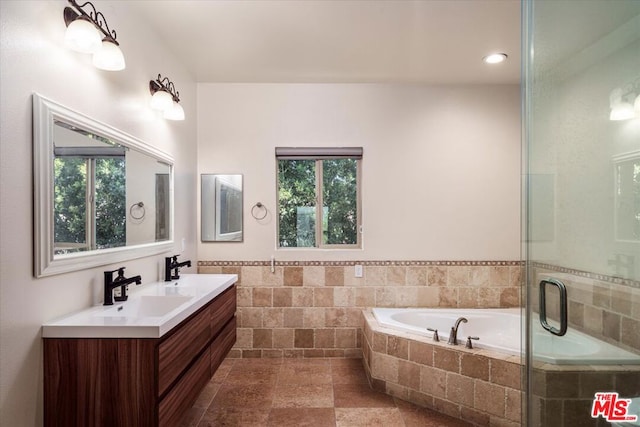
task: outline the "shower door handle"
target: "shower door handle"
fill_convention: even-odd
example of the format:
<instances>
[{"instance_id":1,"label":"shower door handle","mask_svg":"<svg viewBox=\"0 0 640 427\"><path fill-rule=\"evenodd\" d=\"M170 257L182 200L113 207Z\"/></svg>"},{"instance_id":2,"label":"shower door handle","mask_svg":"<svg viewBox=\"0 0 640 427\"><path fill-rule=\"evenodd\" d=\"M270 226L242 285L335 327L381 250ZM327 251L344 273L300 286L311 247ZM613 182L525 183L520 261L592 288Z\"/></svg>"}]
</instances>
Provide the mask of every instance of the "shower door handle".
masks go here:
<instances>
[{"instance_id":1,"label":"shower door handle","mask_svg":"<svg viewBox=\"0 0 640 427\"><path fill-rule=\"evenodd\" d=\"M561 281L554 279L547 279L541 281L539 285L539 312L540 322L543 328L553 334L558 336L562 336L566 334L568 325L567 318L567 293L565 285ZM560 330L548 324L546 313L546 285L556 286L558 288L560 297Z\"/></svg>"}]
</instances>

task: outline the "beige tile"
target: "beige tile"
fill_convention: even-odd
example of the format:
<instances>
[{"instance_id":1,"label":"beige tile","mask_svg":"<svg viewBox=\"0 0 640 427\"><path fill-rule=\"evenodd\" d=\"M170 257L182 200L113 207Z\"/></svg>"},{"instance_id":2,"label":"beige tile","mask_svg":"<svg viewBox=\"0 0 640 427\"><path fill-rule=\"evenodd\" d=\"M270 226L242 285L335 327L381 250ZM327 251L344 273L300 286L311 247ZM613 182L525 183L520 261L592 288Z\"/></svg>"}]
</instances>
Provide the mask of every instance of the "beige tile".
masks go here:
<instances>
[{"instance_id":1,"label":"beige tile","mask_svg":"<svg viewBox=\"0 0 640 427\"><path fill-rule=\"evenodd\" d=\"M238 408L243 410L252 409L269 409L273 401L275 386L270 383L261 383L236 385L238 384L223 384L214 398L210 408Z\"/></svg>"},{"instance_id":2,"label":"beige tile","mask_svg":"<svg viewBox=\"0 0 640 427\"><path fill-rule=\"evenodd\" d=\"M316 288L314 291L314 306L319 307L334 307L334 288L330 287L324 287L322 288Z\"/></svg>"},{"instance_id":3,"label":"beige tile","mask_svg":"<svg viewBox=\"0 0 640 427\"><path fill-rule=\"evenodd\" d=\"M640 350L640 320L630 318L623 316L621 319L621 342L636 349Z\"/></svg>"},{"instance_id":4,"label":"beige tile","mask_svg":"<svg viewBox=\"0 0 640 427\"><path fill-rule=\"evenodd\" d=\"M469 287L458 287L458 307L463 308L474 308L478 306L478 289Z\"/></svg>"},{"instance_id":5,"label":"beige tile","mask_svg":"<svg viewBox=\"0 0 640 427\"><path fill-rule=\"evenodd\" d=\"M629 316L632 314L632 295L630 291L621 287L616 287L611 290L611 308L617 313Z\"/></svg>"},{"instance_id":6,"label":"beige tile","mask_svg":"<svg viewBox=\"0 0 640 427\"><path fill-rule=\"evenodd\" d=\"M376 297L376 307L396 307L396 289L392 287L380 287L376 289L375 295Z\"/></svg>"},{"instance_id":7,"label":"beige tile","mask_svg":"<svg viewBox=\"0 0 640 427\"><path fill-rule=\"evenodd\" d=\"M440 288L436 287L420 287L417 292L417 297L418 307L438 307L440 303Z\"/></svg>"},{"instance_id":8,"label":"beige tile","mask_svg":"<svg viewBox=\"0 0 640 427\"><path fill-rule=\"evenodd\" d=\"M461 364L461 374L469 377L474 378L481 379L487 381L489 380L489 359L485 357L473 354L462 354L460 362Z\"/></svg>"},{"instance_id":9,"label":"beige tile","mask_svg":"<svg viewBox=\"0 0 640 427\"><path fill-rule=\"evenodd\" d=\"M294 346L297 348L314 348L314 329L295 329L294 334Z\"/></svg>"},{"instance_id":10,"label":"beige tile","mask_svg":"<svg viewBox=\"0 0 640 427\"><path fill-rule=\"evenodd\" d=\"M283 326L288 327L303 327L303 310L305 309L299 308L283 308Z\"/></svg>"},{"instance_id":11,"label":"beige tile","mask_svg":"<svg viewBox=\"0 0 640 427\"><path fill-rule=\"evenodd\" d=\"M399 384L412 389L416 390L420 390L420 367L418 364L410 362L403 360L399 361L398 380Z\"/></svg>"},{"instance_id":12,"label":"beige tile","mask_svg":"<svg viewBox=\"0 0 640 427\"><path fill-rule=\"evenodd\" d=\"M356 348L356 329L350 328L339 328L335 330L335 343L337 348Z\"/></svg>"},{"instance_id":13,"label":"beige tile","mask_svg":"<svg viewBox=\"0 0 640 427\"><path fill-rule=\"evenodd\" d=\"M607 311L603 311L603 335L608 338L619 342L621 334L621 316L615 313Z\"/></svg>"},{"instance_id":14,"label":"beige tile","mask_svg":"<svg viewBox=\"0 0 640 427\"><path fill-rule=\"evenodd\" d=\"M295 385L308 385L312 384L316 385L325 384L332 385L332 378L331 365L324 360L321 360L322 363L312 363L316 360L306 360L304 359L299 362L283 364L278 377L278 386Z\"/></svg>"},{"instance_id":15,"label":"beige tile","mask_svg":"<svg viewBox=\"0 0 640 427\"><path fill-rule=\"evenodd\" d=\"M359 307L375 307L375 288L364 287L355 288L355 305Z\"/></svg>"},{"instance_id":16,"label":"beige tile","mask_svg":"<svg viewBox=\"0 0 640 427\"><path fill-rule=\"evenodd\" d=\"M335 427L336 423L335 416L335 411L331 408L311 408L306 407L302 408L273 408L269 415L267 427Z\"/></svg>"},{"instance_id":17,"label":"beige tile","mask_svg":"<svg viewBox=\"0 0 640 427\"><path fill-rule=\"evenodd\" d=\"M382 266L364 266L364 272L365 286L375 286L377 287L386 285L386 268Z\"/></svg>"},{"instance_id":18,"label":"beige tile","mask_svg":"<svg viewBox=\"0 0 640 427\"><path fill-rule=\"evenodd\" d=\"M490 267L486 266L473 266L469 268L469 283L467 286L485 287L490 285Z\"/></svg>"},{"instance_id":19,"label":"beige tile","mask_svg":"<svg viewBox=\"0 0 640 427\"><path fill-rule=\"evenodd\" d=\"M334 400L336 408L391 408L395 407L395 403L392 397L384 393L378 392L371 389L368 384L362 383L354 384L337 384L333 386L334 390Z\"/></svg>"},{"instance_id":20,"label":"beige tile","mask_svg":"<svg viewBox=\"0 0 640 427\"><path fill-rule=\"evenodd\" d=\"M294 267L284 267L283 274L283 282L284 286L302 286L303 282L303 267L296 266Z\"/></svg>"},{"instance_id":21,"label":"beige tile","mask_svg":"<svg viewBox=\"0 0 640 427\"><path fill-rule=\"evenodd\" d=\"M325 286L344 286L345 279L345 268L340 266L341 267L333 266L326 266L325 269Z\"/></svg>"},{"instance_id":22,"label":"beige tile","mask_svg":"<svg viewBox=\"0 0 640 427\"><path fill-rule=\"evenodd\" d=\"M473 406L474 398L474 380L468 377L453 373L448 372L446 376L446 398L450 401L459 404L471 407Z\"/></svg>"},{"instance_id":23,"label":"beige tile","mask_svg":"<svg viewBox=\"0 0 640 427\"><path fill-rule=\"evenodd\" d=\"M373 337L372 347L373 351L385 354L387 353L387 343L388 337L386 334L374 332Z\"/></svg>"},{"instance_id":24,"label":"beige tile","mask_svg":"<svg viewBox=\"0 0 640 427\"><path fill-rule=\"evenodd\" d=\"M403 287L398 287L396 290L396 306L401 307L416 307L420 306L418 303L418 291L424 289L428 289L424 287L405 286Z\"/></svg>"},{"instance_id":25,"label":"beige tile","mask_svg":"<svg viewBox=\"0 0 640 427\"><path fill-rule=\"evenodd\" d=\"M593 287L592 304L596 307L607 309L611 307L611 290L609 286L601 282L597 282Z\"/></svg>"},{"instance_id":26,"label":"beige tile","mask_svg":"<svg viewBox=\"0 0 640 427\"><path fill-rule=\"evenodd\" d=\"M585 327L587 331L593 332L598 334L602 334L602 309L596 308L592 306L585 305L584 309L584 315Z\"/></svg>"},{"instance_id":27,"label":"beige tile","mask_svg":"<svg viewBox=\"0 0 640 427\"><path fill-rule=\"evenodd\" d=\"M521 373L522 367L520 364L503 361L496 359L490 359L490 382L516 389L521 389Z\"/></svg>"},{"instance_id":28,"label":"beige tile","mask_svg":"<svg viewBox=\"0 0 640 427\"><path fill-rule=\"evenodd\" d=\"M474 408L496 416L504 417L505 411L506 392L504 387L479 380L475 380L474 403Z\"/></svg>"},{"instance_id":29,"label":"beige tile","mask_svg":"<svg viewBox=\"0 0 640 427\"><path fill-rule=\"evenodd\" d=\"M408 402L404 402L400 400L396 399L396 404L402 415L405 427L467 427L469 424L461 420L453 418L429 409L419 407Z\"/></svg>"},{"instance_id":30,"label":"beige tile","mask_svg":"<svg viewBox=\"0 0 640 427\"><path fill-rule=\"evenodd\" d=\"M273 348L294 348L294 329L286 328L280 329L273 329Z\"/></svg>"},{"instance_id":31,"label":"beige tile","mask_svg":"<svg viewBox=\"0 0 640 427\"><path fill-rule=\"evenodd\" d=\"M263 308L263 321L264 327L274 328L283 327L284 323L283 317L284 309L279 307L277 308Z\"/></svg>"},{"instance_id":32,"label":"beige tile","mask_svg":"<svg viewBox=\"0 0 640 427\"><path fill-rule=\"evenodd\" d=\"M446 371L428 366L421 366L421 382L420 391L429 395L442 398L446 397Z\"/></svg>"},{"instance_id":33,"label":"beige tile","mask_svg":"<svg viewBox=\"0 0 640 427\"><path fill-rule=\"evenodd\" d=\"M222 270L222 268L218 266L198 266L198 274L220 274Z\"/></svg>"},{"instance_id":34,"label":"beige tile","mask_svg":"<svg viewBox=\"0 0 640 427\"><path fill-rule=\"evenodd\" d=\"M336 408L336 427L381 427L400 426L404 425L403 420L398 408Z\"/></svg>"},{"instance_id":35,"label":"beige tile","mask_svg":"<svg viewBox=\"0 0 640 427\"><path fill-rule=\"evenodd\" d=\"M306 328L320 328L325 327L326 323L325 316L325 308L303 308L303 326Z\"/></svg>"},{"instance_id":36,"label":"beige tile","mask_svg":"<svg viewBox=\"0 0 640 427\"><path fill-rule=\"evenodd\" d=\"M212 405L205 413L197 427L241 426L249 426L258 427L267 426L267 424L270 412L270 408L257 408L257 409L237 407L229 407Z\"/></svg>"},{"instance_id":37,"label":"beige tile","mask_svg":"<svg viewBox=\"0 0 640 427\"><path fill-rule=\"evenodd\" d=\"M242 287L254 287L262 285L262 267L258 266L241 266L242 282Z\"/></svg>"},{"instance_id":38,"label":"beige tile","mask_svg":"<svg viewBox=\"0 0 640 427\"><path fill-rule=\"evenodd\" d=\"M505 407L506 411L505 414L506 418L512 421L516 422L520 422L521 418L522 397L522 393L520 391L512 389L506 389L506 403Z\"/></svg>"},{"instance_id":39,"label":"beige tile","mask_svg":"<svg viewBox=\"0 0 640 427\"><path fill-rule=\"evenodd\" d=\"M239 316L240 323L240 327L263 327L263 312L262 308L244 308L238 308L237 312Z\"/></svg>"},{"instance_id":40,"label":"beige tile","mask_svg":"<svg viewBox=\"0 0 640 427\"><path fill-rule=\"evenodd\" d=\"M336 329L332 328L325 328L323 329L315 329L315 344L314 344L316 348L332 348L336 347Z\"/></svg>"},{"instance_id":41,"label":"beige tile","mask_svg":"<svg viewBox=\"0 0 640 427\"><path fill-rule=\"evenodd\" d=\"M507 288L502 291L500 297L500 307L506 308L513 307L521 307L520 300L520 288Z\"/></svg>"},{"instance_id":42,"label":"beige tile","mask_svg":"<svg viewBox=\"0 0 640 427\"><path fill-rule=\"evenodd\" d=\"M325 308L325 323L327 327L344 327L348 326L348 322L349 318L347 308Z\"/></svg>"},{"instance_id":43,"label":"beige tile","mask_svg":"<svg viewBox=\"0 0 640 427\"><path fill-rule=\"evenodd\" d=\"M299 408L330 408L334 406L333 393L333 386L330 384L311 384L299 385L281 384L275 390L273 400L273 408L280 408L288 407Z\"/></svg>"},{"instance_id":44,"label":"beige tile","mask_svg":"<svg viewBox=\"0 0 640 427\"><path fill-rule=\"evenodd\" d=\"M408 358L408 340L391 335L389 335L387 341L387 354L397 358L407 360Z\"/></svg>"},{"instance_id":45,"label":"beige tile","mask_svg":"<svg viewBox=\"0 0 640 427\"><path fill-rule=\"evenodd\" d=\"M489 281L488 286L495 287L508 287L513 286L511 280L511 267L505 266L491 266L487 268L489 272Z\"/></svg>"},{"instance_id":46,"label":"beige tile","mask_svg":"<svg viewBox=\"0 0 640 427\"><path fill-rule=\"evenodd\" d=\"M512 287L521 288L522 286L522 281L524 268L521 266L511 266L510 268L509 266L510 272L510 286Z\"/></svg>"},{"instance_id":47,"label":"beige tile","mask_svg":"<svg viewBox=\"0 0 640 427\"><path fill-rule=\"evenodd\" d=\"M333 289L334 293L333 298L333 303L335 307L351 307L355 306L356 298L356 288L348 287L337 287Z\"/></svg>"},{"instance_id":48,"label":"beige tile","mask_svg":"<svg viewBox=\"0 0 640 427\"><path fill-rule=\"evenodd\" d=\"M253 329L253 348L273 348L273 329Z\"/></svg>"},{"instance_id":49,"label":"beige tile","mask_svg":"<svg viewBox=\"0 0 640 427\"><path fill-rule=\"evenodd\" d=\"M273 307L272 292L272 288L253 288L253 307Z\"/></svg>"},{"instance_id":50,"label":"beige tile","mask_svg":"<svg viewBox=\"0 0 640 427\"><path fill-rule=\"evenodd\" d=\"M452 287L443 287L439 289L439 307L446 308L456 308L458 304L458 288Z\"/></svg>"},{"instance_id":51,"label":"beige tile","mask_svg":"<svg viewBox=\"0 0 640 427\"><path fill-rule=\"evenodd\" d=\"M441 347L434 347L433 354L434 357L433 362L434 367L449 371L456 373L459 373L460 369L460 352L446 349Z\"/></svg>"},{"instance_id":52,"label":"beige tile","mask_svg":"<svg viewBox=\"0 0 640 427\"><path fill-rule=\"evenodd\" d=\"M409 341L409 360L417 363L421 365L430 366L433 364L433 347L432 345L415 341Z\"/></svg>"},{"instance_id":53,"label":"beige tile","mask_svg":"<svg viewBox=\"0 0 640 427\"><path fill-rule=\"evenodd\" d=\"M391 356L380 354L374 353L372 363L372 375L377 378L382 379L386 381L398 382L398 364L399 360Z\"/></svg>"},{"instance_id":54,"label":"beige tile","mask_svg":"<svg viewBox=\"0 0 640 427\"><path fill-rule=\"evenodd\" d=\"M470 282L470 274L469 267L465 266L451 266L447 267L448 271L448 275L447 286L452 287L469 286Z\"/></svg>"},{"instance_id":55,"label":"beige tile","mask_svg":"<svg viewBox=\"0 0 640 427\"><path fill-rule=\"evenodd\" d=\"M388 266L386 274L386 286L405 286L406 282L406 267L402 266Z\"/></svg>"},{"instance_id":56,"label":"beige tile","mask_svg":"<svg viewBox=\"0 0 640 427\"><path fill-rule=\"evenodd\" d=\"M292 288L292 307L313 307L313 299L314 289L310 288Z\"/></svg>"},{"instance_id":57,"label":"beige tile","mask_svg":"<svg viewBox=\"0 0 640 427\"><path fill-rule=\"evenodd\" d=\"M435 266L433 267L427 267L427 284L430 286L435 286L442 287L447 286L448 280L448 271L447 267L439 267Z\"/></svg>"},{"instance_id":58,"label":"beige tile","mask_svg":"<svg viewBox=\"0 0 640 427\"><path fill-rule=\"evenodd\" d=\"M313 287L321 287L325 285L325 266L304 266L303 269L303 285Z\"/></svg>"},{"instance_id":59,"label":"beige tile","mask_svg":"<svg viewBox=\"0 0 640 427\"><path fill-rule=\"evenodd\" d=\"M261 267L262 271L262 282L261 286L270 287L278 287L283 286L284 278L284 267L278 266L275 267L273 272L271 271L271 267L265 266Z\"/></svg>"},{"instance_id":60,"label":"beige tile","mask_svg":"<svg viewBox=\"0 0 640 427\"><path fill-rule=\"evenodd\" d=\"M331 363L333 385L342 384L350 384L359 383L368 385L368 382L363 365L362 359L333 359Z\"/></svg>"},{"instance_id":61,"label":"beige tile","mask_svg":"<svg viewBox=\"0 0 640 427\"><path fill-rule=\"evenodd\" d=\"M427 285L427 268L422 266L410 266L406 268L406 285L411 286L423 286Z\"/></svg>"},{"instance_id":62,"label":"beige tile","mask_svg":"<svg viewBox=\"0 0 640 427\"><path fill-rule=\"evenodd\" d=\"M253 305L252 300L252 288L239 287L237 290L236 302L238 307L250 307Z\"/></svg>"},{"instance_id":63,"label":"beige tile","mask_svg":"<svg viewBox=\"0 0 640 427\"><path fill-rule=\"evenodd\" d=\"M235 347L240 348L252 348L253 342L253 328L237 328L236 333L236 340Z\"/></svg>"},{"instance_id":64,"label":"beige tile","mask_svg":"<svg viewBox=\"0 0 640 427\"><path fill-rule=\"evenodd\" d=\"M292 293L293 289L288 287L283 287L279 288L273 288L273 307L292 307Z\"/></svg>"}]
</instances>

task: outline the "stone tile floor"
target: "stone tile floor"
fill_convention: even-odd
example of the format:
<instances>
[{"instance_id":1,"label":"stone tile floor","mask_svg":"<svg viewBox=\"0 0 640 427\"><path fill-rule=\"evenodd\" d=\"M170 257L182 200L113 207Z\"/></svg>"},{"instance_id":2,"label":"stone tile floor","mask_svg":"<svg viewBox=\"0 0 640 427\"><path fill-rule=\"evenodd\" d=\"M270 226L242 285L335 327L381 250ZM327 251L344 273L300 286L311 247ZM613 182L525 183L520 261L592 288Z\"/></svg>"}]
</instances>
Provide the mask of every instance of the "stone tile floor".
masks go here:
<instances>
[{"instance_id":1,"label":"stone tile floor","mask_svg":"<svg viewBox=\"0 0 640 427\"><path fill-rule=\"evenodd\" d=\"M370 388L360 359L226 359L203 391L194 405L185 415L182 425L191 427L254 426L300 427L304 426L371 427L377 426L392 427L462 427L470 424L374 391Z\"/></svg>"}]
</instances>

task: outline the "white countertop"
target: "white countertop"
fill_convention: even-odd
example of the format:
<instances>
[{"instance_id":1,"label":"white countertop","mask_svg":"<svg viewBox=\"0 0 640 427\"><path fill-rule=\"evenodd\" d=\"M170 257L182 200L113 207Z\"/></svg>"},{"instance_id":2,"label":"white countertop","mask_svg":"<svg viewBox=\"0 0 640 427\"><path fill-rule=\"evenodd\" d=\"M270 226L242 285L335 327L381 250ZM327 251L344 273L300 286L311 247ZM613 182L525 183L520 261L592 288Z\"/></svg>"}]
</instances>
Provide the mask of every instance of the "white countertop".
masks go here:
<instances>
[{"instance_id":1,"label":"white countertop","mask_svg":"<svg viewBox=\"0 0 640 427\"><path fill-rule=\"evenodd\" d=\"M98 305L42 325L42 338L159 338L176 326L231 286L237 281L237 274L182 274L178 280L148 284L130 294L127 302L116 302L110 306Z\"/></svg>"}]
</instances>

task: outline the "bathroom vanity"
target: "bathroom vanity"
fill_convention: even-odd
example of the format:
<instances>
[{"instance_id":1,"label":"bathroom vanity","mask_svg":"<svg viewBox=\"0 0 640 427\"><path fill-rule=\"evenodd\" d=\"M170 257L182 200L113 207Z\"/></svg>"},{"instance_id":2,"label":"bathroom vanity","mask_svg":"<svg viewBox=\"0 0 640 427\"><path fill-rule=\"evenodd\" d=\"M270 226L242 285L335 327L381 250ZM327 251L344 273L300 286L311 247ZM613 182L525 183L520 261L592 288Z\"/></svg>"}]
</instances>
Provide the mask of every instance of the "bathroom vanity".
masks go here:
<instances>
[{"instance_id":1,"label":"bathroom vanity","mask_svg":"<svg viewBox=\"0 0 640 427\"><path fill-rule=\"evenodd\" d=\"M137 293L131 295L128 302L112 306L97 306L43 326L44 356L44 426L177 426L185 411L191 406L236 341L236 275L184 275L178 280L147 285Z\"/></svg>"}]
</instances>

